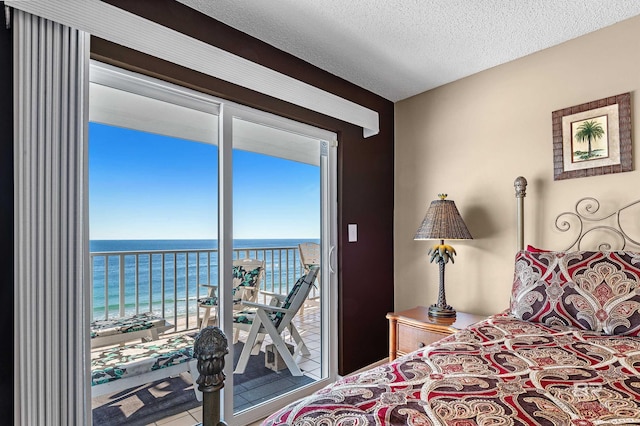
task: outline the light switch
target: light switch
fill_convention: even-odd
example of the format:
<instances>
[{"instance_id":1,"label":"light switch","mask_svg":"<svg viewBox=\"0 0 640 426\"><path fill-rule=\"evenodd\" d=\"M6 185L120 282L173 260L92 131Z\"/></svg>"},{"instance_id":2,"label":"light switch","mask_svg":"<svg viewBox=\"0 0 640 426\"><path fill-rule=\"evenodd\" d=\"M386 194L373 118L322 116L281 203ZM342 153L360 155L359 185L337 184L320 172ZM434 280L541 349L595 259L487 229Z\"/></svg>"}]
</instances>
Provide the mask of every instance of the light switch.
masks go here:
<instances>
[{"instance_id":1,"label":"light switch","mask_svg":"<svg viewBox=\"0 0 640 426\"><path fill-rule=\"evenodd\" d=\"M348 224L348 241L351 242L357 242L357 224Z\"/></svg>"}]
</instances>

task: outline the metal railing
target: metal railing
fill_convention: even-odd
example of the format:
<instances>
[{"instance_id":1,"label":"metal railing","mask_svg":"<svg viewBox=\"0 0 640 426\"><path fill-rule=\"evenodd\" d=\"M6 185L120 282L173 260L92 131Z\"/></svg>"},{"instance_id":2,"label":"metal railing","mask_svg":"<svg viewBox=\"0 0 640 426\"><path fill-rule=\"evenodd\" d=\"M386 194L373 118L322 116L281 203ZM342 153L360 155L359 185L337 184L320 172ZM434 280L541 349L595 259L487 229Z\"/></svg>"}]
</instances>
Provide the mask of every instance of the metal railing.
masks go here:
<instances>
[{"instance_id":1,"label":"metal railing","mask_svg":"<svg viewBox=\"0 0 640 426\"><path fill-rule=\"evenodd\" d=\"M218 285L218 249L194 249L185 250L126 251L90 252L90 264L92 312L93 319L106 319L150 311L160 314L168 320L172 319L176 331L180 331L197 328L201 317L197 304L197 299L206 295L206 288L201 288L200 284ZM265 261L265 273L261 286L261 290L275 293L286 294L303 272L297 247L266 247L264 248L242 248L234 249L234 259L251 258ZM314 288L310 298L317 297L318 290Z\"/></svg>"}]
</instances>

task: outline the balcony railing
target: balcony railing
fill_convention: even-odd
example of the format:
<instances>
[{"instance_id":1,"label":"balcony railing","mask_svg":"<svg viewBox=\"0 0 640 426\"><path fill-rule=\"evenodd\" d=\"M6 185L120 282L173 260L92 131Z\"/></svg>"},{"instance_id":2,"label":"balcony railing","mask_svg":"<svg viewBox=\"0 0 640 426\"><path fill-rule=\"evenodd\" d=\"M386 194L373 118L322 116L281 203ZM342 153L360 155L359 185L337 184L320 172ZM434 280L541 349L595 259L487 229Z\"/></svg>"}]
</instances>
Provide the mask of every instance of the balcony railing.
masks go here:
<instances>
[{"instance_id":1,"label":"balcony railing","mask_svg":"<svg viewBox=\"0 0 640 426\"><path fill-rule=\"evenodd\" d=\"M218 249L195 249L193 250L175 250L95 252L90 253L92 301L92 311L93 319L104 319L151 311L160 314L168 320L173 319L177 332L198 327L201 315L197 305L198 297L206 296L206 290L198 284L218 284ZM283 294L287 294L297 279L303 274L299 254L297 247L269 247L234 249L234 259L245 258L265 260L265 274L260 290ZM314 289L310 297L316 297L318 289Z\"/></svg>"}]
</instances>

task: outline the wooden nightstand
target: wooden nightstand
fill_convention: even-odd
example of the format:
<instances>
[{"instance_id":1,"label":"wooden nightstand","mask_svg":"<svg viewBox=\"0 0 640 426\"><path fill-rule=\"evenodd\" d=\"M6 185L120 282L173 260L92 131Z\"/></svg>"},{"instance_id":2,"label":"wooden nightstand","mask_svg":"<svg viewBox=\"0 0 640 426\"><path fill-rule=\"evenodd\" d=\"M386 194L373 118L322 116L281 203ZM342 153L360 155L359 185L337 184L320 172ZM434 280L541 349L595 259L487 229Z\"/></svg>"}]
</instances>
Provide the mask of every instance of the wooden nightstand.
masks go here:
<instances>
[{"instance_id":1,"label":"wooden nightstand","mask_svg":"<svg viewBox=\"0 0 640 426\"><path fill-rule=\"evenodd\" d=\"M461 312L457 312L456 318L442 318L428 317L428 307L419 306L412 309L400 312L394 312L387 314L386 318L389 320L390 334L389 353L389 360L391 361L401 356L419 349L471 325L487 318L486 316L477 315Z\"/></svg>"}]
</instances>

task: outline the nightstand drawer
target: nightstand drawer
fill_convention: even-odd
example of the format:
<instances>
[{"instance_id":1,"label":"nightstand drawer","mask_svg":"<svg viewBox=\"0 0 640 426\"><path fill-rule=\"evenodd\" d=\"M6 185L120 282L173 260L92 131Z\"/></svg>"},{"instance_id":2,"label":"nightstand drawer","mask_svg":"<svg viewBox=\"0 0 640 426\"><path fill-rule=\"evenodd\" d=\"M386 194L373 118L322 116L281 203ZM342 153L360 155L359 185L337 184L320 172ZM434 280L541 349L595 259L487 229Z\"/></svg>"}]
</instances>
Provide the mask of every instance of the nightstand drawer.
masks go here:
<instances>
[{"instance_id":1,"label":"nightstand drawer","mask_svg":"<svg viewBox=\"0 0 640 426\"><path fill-rule=\"evenodd\" d=\"M418 306L419 307L396 313L388 313L387 318L389 322L389 360L394 360L398 356L407 354L435 342L487 317L460 312L454 318L441 318L428 316L428 307Z\"/></svg>"},{"instance_id":2,"label":"nightstand drawer","mask_svg":"<svg viewBox=\"0 0 640 426\"><path fill-rule=\"evenodd\" d=\"M451 333L439 333L417 328L404 324L398 324L397 335L397 349L399 353L404 354L411 352L428 345L449 335Z\"/></svg>"}]
</instances>

